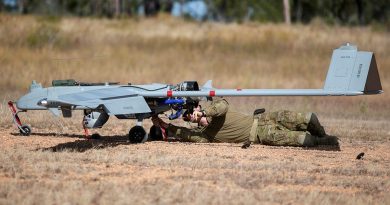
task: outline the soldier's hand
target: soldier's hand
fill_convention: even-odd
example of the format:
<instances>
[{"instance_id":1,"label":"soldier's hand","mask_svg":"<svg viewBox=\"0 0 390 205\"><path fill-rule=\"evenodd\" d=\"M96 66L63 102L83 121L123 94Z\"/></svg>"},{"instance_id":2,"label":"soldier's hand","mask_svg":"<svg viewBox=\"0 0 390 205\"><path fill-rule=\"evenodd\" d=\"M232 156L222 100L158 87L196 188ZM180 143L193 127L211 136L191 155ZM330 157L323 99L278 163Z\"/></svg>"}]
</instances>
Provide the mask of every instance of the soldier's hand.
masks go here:
<instances>
[{"instance_id":1,"label":"soldier's hand","mask_svg":"<svg viewBox=\"0 0 390 205\"><path fill-rule=\"evenodd\" d=\"M193 113L194 118L196 121L200 118L203 117L203 112L196 110L194 110Z\"/></svg>"}]
</instances>

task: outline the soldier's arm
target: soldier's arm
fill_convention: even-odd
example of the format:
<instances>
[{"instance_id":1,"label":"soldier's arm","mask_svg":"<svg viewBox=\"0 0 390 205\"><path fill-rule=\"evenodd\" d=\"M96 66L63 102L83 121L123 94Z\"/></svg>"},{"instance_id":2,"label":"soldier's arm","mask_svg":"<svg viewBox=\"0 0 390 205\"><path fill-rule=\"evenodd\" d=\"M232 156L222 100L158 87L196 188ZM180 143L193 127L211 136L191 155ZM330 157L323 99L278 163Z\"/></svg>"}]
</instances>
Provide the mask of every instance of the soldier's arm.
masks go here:
<instances>
[{"instance_id":1,"label":"soldier's arm","mask_svg":"<svg viewBox=\"0 0 390 205\"><path fill-rule=\"evenodd\" d=\"M183 141L201 143L205 143L209 142L208 138L201 130L194 128L196 129L190 129L183 127L176 126L171 124L168 124L170 125L166 128L168 135L169 136L173 136Z\"/></svg>"},{"instance_id":2,"label":"soldier's arm","mask_svg":"<svg viewBox=\"0 0 390 205\"><path fill-rule=\"evenodd\" d=\"M224 99L220 99L216 101L215 101L209 106L204 109L204 114L208 117L216 117L224 115L227 113L229 106L228 102Z\"/></svg>"}]
</instances>

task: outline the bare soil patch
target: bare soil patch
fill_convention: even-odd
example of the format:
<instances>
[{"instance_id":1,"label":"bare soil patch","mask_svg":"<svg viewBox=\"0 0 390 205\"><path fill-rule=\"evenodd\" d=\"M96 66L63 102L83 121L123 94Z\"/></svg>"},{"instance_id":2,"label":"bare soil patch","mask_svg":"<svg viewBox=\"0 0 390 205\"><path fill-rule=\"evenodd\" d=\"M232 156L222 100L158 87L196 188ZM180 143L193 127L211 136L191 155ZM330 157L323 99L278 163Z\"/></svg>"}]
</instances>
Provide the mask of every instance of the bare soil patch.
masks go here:
<instances>
[{"instance_id":1,"label":"bare soil patch","mask_svg":"<svg viewBox=\"0 0 390 205\"><path fill-rule=\"evenodd\" d=\"M239 144L201 144L173 142L149 142L142 144L130 144L125 135L106 135L100 140L86 140L80 133L56 134L47 130L38 130L36 134L29 137L18 136L13 128L0 130L0 204L35 204L48 204L134 203L141 204L153 203L166 204L176 203L191 204L220 204L224 203L235 204L257 204L261 202L280 204L388 204L390 200L389 194L390 188L390 143L385 136L377 140L356 140L342 136L340 149L333 147L302 148L255 145L246 150L241 149ZM332 132L341 132L329 122L328 127ZM362 152L366 153L363 160L357 160L356 156Z\"/></svg>"}]
</instances>

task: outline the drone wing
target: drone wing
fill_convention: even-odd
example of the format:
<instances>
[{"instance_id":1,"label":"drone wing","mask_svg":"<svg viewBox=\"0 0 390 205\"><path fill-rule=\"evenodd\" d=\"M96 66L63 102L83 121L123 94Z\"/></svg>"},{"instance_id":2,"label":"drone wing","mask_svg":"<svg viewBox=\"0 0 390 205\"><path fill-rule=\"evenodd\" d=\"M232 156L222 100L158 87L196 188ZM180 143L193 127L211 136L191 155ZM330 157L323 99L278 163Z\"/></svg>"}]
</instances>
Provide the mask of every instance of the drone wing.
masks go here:
<instances>
[{"instance_id":1,"label":"drone wing","mask_svg":"<svg viewBox=\"0 0 390 205\"><path fill-rule=\"evenodd\" d=\"M128 88L120 87L113 87L111 88L105 88L94 90L87 91L68 94L58 96L56 100L62 103L74 106L79 106L93 109L102 108L110 115L127 114L146 113L151 111L149 107L144 98L145 97L140 96L135 92Z\"/></svg>"}]
</instances>

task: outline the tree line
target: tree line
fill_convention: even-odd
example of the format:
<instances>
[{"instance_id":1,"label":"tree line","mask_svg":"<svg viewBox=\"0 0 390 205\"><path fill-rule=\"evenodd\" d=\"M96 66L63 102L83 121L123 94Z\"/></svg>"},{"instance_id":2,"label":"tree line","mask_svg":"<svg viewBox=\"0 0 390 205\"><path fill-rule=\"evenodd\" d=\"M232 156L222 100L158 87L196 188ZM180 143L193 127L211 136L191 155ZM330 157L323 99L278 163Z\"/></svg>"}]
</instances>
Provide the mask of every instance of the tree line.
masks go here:
<instances>
[{"instance_id":1,"label":"tree line","mask_svg":"<svg viewBox=\"0 0 390 205\"><path fill-rule=\"evenodd\" d=\"M372 23L376 23L390 25L390 0L275 0L173 0L48 0L44 1L38 0L0 0L0 11L24 14L35 14L63 16L62 15L107 17L109 18L126 16L133 17L141 15L149 16L153 16L161 12L170 12L174 3L185 3L191 1L203 1L207 6L208 10L204 20L227 22L241 22L246 21L300 23L308 23L316 18L320 18L330 24L353 25L366 25Z\"/></svg>"}]
</instances>

